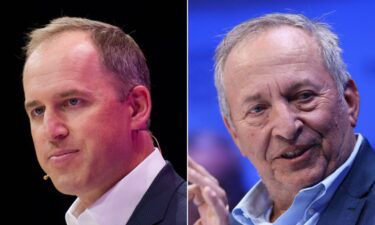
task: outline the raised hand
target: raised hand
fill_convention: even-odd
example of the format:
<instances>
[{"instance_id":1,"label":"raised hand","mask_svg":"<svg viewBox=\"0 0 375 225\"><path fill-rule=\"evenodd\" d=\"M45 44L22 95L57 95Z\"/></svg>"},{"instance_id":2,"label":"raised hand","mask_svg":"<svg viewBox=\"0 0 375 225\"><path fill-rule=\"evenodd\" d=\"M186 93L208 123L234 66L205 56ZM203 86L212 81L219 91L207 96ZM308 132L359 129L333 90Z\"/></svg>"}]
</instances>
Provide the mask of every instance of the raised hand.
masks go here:
<instances>
[{"instance_id":1,"label":"raised hand","mask_svg":"<svg viewBox=\"0 0 375 225\"><path fill-rule=\"evenodd\" d=\"M225 191L221 188L216 178L215 178L204 168L189 157L188 162L188 177L189 183L188 190L189 202L193 201L193 202L198 208L199 213L200 217L194 225L227 225L230 223L228 222L229 210L228 203Z\"/></svg>"}]
</instances>

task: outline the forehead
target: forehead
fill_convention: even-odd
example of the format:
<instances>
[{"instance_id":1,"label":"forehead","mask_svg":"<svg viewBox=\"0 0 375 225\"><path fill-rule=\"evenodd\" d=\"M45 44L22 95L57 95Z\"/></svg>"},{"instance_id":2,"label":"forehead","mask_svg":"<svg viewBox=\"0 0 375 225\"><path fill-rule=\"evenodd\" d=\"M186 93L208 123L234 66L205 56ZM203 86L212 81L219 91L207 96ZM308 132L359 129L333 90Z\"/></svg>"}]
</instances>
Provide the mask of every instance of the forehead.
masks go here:
<instances>
[{"instance_id":1,"label":"forehead","mask_svg":"<svg viewBox=\"0 0 375 225\"><path fill-rule=\"evenodd\" d=\"M102 64L96 49L92 43L88 33L80 31L69 31L57 35L57 36L45 41L36 48L29 57L25 64L23 76L23 82L26 96L42 89L49 87L51 91L57 91L56 88L63 88L72 83L76 85L93 86L103 83L103 79L109 80L111 76L108 73Z\"/></svg>"},{"instance_id":2,"label":"forehead","mask_svg":"<svg viewBox=\"0 0 375 225\"><path fill-rule=\"evenodd\" d=\"M81 31L67 31L45 40L39 45L35 49L28 58L25 64L24 71L24 79L27 79L32 76L51 72L55 68L67 68L75 70L81 69L86 65L82 65L82 62L86 64L90 64L93 66L97 65L96 61L98 60L97 54L88 34ZM54 65L51 69L50 65Z\"/></svg>"},{"instance_id":3,"label":"forehead","mask_svg":"<svg viewBox=\"0 0 375 225\"><path fill-rule=\"evenodd\" d=\"M289 78L285 81L286 83L293 76L297 75L304 79L304 75L308 76L317 74L323 71L325 76L326 72L323 63L318 43L314 38L304 31L300 29L287 26L276 28L272 28L256 35L257 36L244 39L234 47L228 56L224 66L224 85L226 90L236 83L247 85L247 80L254 79L250 81L256 85L260 82L268 82L273 79Z\"/></svg>"}]
</instances>

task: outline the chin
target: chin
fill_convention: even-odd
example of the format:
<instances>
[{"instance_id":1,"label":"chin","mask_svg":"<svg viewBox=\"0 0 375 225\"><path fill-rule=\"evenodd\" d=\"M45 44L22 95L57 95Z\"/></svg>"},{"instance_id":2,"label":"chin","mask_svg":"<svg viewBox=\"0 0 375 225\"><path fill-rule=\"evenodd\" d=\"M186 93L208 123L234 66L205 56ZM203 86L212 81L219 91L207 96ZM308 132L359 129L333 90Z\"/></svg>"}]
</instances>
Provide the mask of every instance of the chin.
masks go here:
<instances>
[{"instance_id":1,"label":"chin","mask_svg":"<svg viewBox=\"0 0 375 225\"><path fill-rule=\"evenodd\" d=\"M318 183L324 179L323 172L324 171L319 171L311 170L313 171L308 171L307 173L297 176L292 180L294 181L290 181L289 184L293 184L293 182L295 186L299 188L299 190L309 187L313 186Z\"/></svg>"},{"instance_id":2,"label":"chin","mask_svg":"<svg viewBox=\"0 0 375 225\"><path fill-rule=\"evenodd\" d=\"M77 180L73 180L71 177L70 179L67 177L60 177L58 178L51 178L53 184L56 189L61 193L67 195L77 196L77 194L80 186L81 188L82 186Z\"/></svg>"}]
</instances>

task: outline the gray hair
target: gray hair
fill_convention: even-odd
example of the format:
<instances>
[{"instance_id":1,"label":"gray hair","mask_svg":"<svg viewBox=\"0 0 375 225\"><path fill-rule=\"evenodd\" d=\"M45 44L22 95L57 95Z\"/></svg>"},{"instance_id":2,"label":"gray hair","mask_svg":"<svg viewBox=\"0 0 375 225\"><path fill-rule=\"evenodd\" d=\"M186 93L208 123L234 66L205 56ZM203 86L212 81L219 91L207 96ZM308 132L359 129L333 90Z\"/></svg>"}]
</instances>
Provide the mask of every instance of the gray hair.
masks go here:
<instances>
[{"instance_id":1,"label":"gray hair","mask_svg":"<svg viewBox=\"0 0 375 225\"><path fill-rule=\"evenodd\" d=\"M283 26L289 26L301 29L312 35L318 43L321 49L324 65L335 82L339 93L342 97L346 83L350 79L350 75L347 71L341 56L342 51L338 44L338 36L332 32L330 26L324 23L312 21L302 15L290 14L267 14L267 15L247 21L234 27L225 37L217 47L215 57L215 85L218 93L218 97L221 113L223 117L227 118L229 122L233 125L227 100L225 95L224 78L224 68L226 60L232 49L239 43L246 38L251 38L268 29Z\"/></svg>"},{"instance_id":2,"label":"gray hair","mask_svg":"<svg viewBox=\"0 0 375 225\"><path fill-rule=\"evenodd\" d=\"M62 17L53 20L43 28L35 29L28 34L28 41L24 49L26 53L26 60L41 43L56 36L66 31L78 31L89 32L91 38L98 52L103 65L116 76L114 77L119 80L120 92L120 99L123 100L126 96L130 89L136 85L143 85L149 89L150 89L150 85L149 70L144 56L141 50L134 40L130 36L126 34L118 27L106 23L82 18L72 17Z\"/></svg>"}]
</instances>

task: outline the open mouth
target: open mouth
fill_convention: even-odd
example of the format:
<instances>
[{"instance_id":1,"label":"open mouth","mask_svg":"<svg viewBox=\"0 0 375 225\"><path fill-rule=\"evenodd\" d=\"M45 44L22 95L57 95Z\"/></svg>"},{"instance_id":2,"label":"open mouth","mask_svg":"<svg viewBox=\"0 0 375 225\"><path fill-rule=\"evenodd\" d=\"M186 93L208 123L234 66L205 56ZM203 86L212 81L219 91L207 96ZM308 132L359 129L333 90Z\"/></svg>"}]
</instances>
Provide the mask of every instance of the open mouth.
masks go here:
<instances>
[{"instance_id":1,"label":"open mouth","mask_svg":"<svg viewBox=\"0 0 375 225\"><path fill-rule=\"evenodd\" d=\"M280 156L283 158L287 159L291 159L296 158L302 155L307 151L313 147L314 146L306 146L308 147L298 149L294 151L285 152Z\"/></svg>"}]
</instances>

